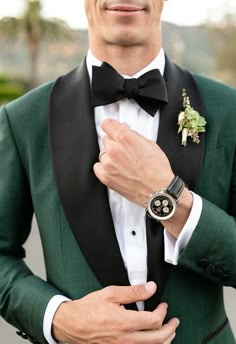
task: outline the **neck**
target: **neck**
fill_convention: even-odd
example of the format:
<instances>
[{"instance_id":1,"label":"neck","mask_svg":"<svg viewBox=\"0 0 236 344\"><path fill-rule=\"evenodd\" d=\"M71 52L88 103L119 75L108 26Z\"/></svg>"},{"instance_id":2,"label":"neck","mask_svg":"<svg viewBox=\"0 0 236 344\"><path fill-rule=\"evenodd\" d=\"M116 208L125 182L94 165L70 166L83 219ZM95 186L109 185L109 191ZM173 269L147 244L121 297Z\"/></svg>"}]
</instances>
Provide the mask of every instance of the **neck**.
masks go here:
<instances>
[{"instance_id":1,"label":"neck","mask_svg":"<svg viewBox=\"0 0 236 344\"><path fill-rule=\"evenodd\" d=\"M95 57L101 61L104 61L110 64L121 74L131 76L135 74L141 70L145 67L157 56L160 51L161 47L161 41L158 45L156 42L151 47L135 46L128 46L108 45L103 49L97 49L92 44L90 47L92 52Z\"/></svg>"}]
</instances>

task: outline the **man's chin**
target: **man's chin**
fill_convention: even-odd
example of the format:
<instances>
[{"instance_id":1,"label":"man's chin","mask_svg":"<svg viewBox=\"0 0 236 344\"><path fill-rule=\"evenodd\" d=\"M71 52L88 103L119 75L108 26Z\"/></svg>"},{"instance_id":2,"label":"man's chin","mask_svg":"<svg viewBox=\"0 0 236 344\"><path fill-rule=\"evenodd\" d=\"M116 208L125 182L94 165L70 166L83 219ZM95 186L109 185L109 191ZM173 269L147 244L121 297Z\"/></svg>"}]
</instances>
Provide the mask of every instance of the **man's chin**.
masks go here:
<instances>
[{"instance_id":1,"label":"man's chin","mask_svg":"<svg viewBox=\"0 0 236 344\"><path fill-rule=\"evenodd\" d=\"M114 35L107 40L111 43L111 44L125 46L130 46L137 45L141 44L142 40L142 38L138 35L134 33L129 32L125 31L127 32L119 32L119 34L115 35Z\"/></svg>"}]
</instances>

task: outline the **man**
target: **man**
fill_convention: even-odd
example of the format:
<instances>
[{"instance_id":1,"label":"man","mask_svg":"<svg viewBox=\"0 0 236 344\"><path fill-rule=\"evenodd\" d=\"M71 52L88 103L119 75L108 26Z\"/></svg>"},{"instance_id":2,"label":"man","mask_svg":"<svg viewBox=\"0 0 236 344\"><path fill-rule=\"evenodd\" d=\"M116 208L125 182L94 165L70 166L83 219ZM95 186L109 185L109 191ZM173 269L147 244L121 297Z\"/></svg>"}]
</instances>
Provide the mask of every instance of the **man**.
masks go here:
<instances>
[{"instance_id":1,"label":"man","mask_svg":"<svg viewBox=\"0 0 236 344\"><path fill-rule=\"evenodd\" d=\"M90 52L80 68L52 83L43 86L1 109L0 122L0 267L0 301L1 313L5 319L18 328L21 336L34 342L98 343L160 343L164 344L235 343L224 309L222 285L236 286L236 225L236 191L235 132L236 90L182 70L169 61L161 48L161 26L160 21L164 0L85 0L85 6L89 24ZM24 252L22 246L28 236L33 212L35 212L42 240L47 274L47 282L33 275L23 262ZM205 135L183 125L182 131L193 136L199 144L190 137L182 147L177 125L179 113L184 111L188 121L194 108L195 121L204 125L203 114L207 122ZM187 94L182 99L183 88Z\"/></svg>"}]
</instances>

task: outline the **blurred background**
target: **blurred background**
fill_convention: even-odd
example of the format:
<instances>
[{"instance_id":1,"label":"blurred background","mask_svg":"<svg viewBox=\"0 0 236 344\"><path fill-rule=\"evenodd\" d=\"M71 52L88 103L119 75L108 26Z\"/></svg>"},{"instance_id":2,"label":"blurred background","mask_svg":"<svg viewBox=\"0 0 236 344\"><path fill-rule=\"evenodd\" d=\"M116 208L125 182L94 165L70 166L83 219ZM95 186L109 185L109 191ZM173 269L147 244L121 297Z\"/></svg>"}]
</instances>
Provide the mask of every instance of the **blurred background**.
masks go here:
<instances>
[{"instance_id":1,"label":"blurred background","mask_svg":"<svg viewBox=\"0 0 236 344\"><path fill-rule=\"evenodd\" d=\"M0 2L0 105L10 101L20 96L32 88L42 83L52 80L77 66L82 60L88 50L87 29L87 23L83 8L83 0L11 0ZM202 1L190 0L170 0L165 3L162 28L163 34L163 47L173 61L187 69L231 85L236 87L236 0L206 0ZM37 225L34 221L31 237L27 243L27 261L35 273L43 277L45 276L42 252L37 230ZM236 336L236 291L228 287L225 291L226 308L234 331ZM0 344L5 343L19 344L25 342L16 336L13 328L0 319Z\"/></svg>"},{"instance_id":2,"label":"blurred background","mask_svg":"<svg viewBox=\"0 0 236 344\"><path fill-rule=\"evenodd\" d=\"M17 97L31 88L41 83L55 78L59 75L68 71L78 65L86 53L88 47L87 34L87 23L83 8L83 0L28 0L10 0L0 2L0 103L6 102ZM236 0L205 0L200 2L193 0L170 0L165 2L163 29L163 47L173 61L188 69L236 86L236 4Z\"/></svg>"}]
</instances>

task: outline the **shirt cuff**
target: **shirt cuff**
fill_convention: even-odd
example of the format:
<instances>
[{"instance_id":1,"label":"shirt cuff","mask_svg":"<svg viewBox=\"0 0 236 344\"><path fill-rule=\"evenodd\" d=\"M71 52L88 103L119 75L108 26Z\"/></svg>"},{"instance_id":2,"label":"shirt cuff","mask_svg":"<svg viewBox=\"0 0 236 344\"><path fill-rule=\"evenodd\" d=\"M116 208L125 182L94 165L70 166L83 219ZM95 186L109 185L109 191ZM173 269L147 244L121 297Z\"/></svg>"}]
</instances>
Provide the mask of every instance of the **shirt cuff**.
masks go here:
<instances>
[{"instance_id":1,"label":"shirt cuff","mask_svg":"<svg viewBox=\"0 0 236 344\"><path fill-rule=\"evenodd\" d=\"M62 303L66 301L70 301L71 300L66 297L61 295L54 295L56 296L52 297L48 304L44 314L43 325L43 330L44 336L48 343L51 344L57 344L58 342L53 339L52 334L52 324L54 316L58 308L61 304Z\"/></svg>"},{"instance_id":2,"label":"shirt cuff","mask_svg":"<svg viewBox=\"0 0 236 344\"><path fill-rule=\"evenodd\" d=\"M192 192L193 198L193 203L191 211L189 216L177 240L169 233L164 228L164 237L165 257L165 261L170 264L177 265L178 263L178 259L182 251L187 245L197 225L201 215L202 209L202 198L198 195Z\"/></svg>"}]
</instances>

